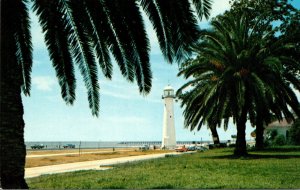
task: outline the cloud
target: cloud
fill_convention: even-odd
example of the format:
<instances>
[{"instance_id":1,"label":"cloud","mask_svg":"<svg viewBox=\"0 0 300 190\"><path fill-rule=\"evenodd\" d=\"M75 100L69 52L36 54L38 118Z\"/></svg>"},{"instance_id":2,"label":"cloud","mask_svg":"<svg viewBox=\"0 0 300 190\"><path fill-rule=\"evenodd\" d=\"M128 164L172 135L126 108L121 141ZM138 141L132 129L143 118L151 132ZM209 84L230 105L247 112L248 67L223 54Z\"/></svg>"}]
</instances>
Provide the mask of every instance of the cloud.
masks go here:
<instances>
[{"instance_id":1,"label":"cloud","mask_svg":"<svg viewBox=\"0 0 300 190\"><path fill-rule=\"evenodd\" d=\"M43 65L43 62L42 61L37 59L33 59L33 66L39 66Z\"/></svg>"},{"instance_id":2,"label":"cloud","mask_svg":"<svg viewBox=\"0 0 300 190\"><path fill-rule=\"evenodd\" d=\"M126 87L120 85L119 87L115 88L106 88L106 89L101 91L102 94L110 97L114 97L118 99L129 100L135 101L139 100L142 101L146 101L154 103L161 103L161 100L154 97L150 97L150 95L143 97L145 96L140 95L140 94L137 88L133 90L128 90L128 86ZM125 93L119 93L121 92L127 92Z\"/></svg>"},{"instance_id":3,"label":"cloud","mask_svg":"<svg viewBox=\"0 0 300 190\"><path fill-rule=\"evenodd\" d=\"M38 90L45 91L51 91L53 87L53 86L55 83L55 79L51 77L47 76L36 76L32 78L32 83Z\"/></svg>"},{"instance_id":4,"label":"cloud","mask_svg":"<svg viewBox=\"0 0 300 190\"><path fill-rule=\"evenodd\" d=\"M109 117L104 119L104 121L108 123L112 126L120 126L133 127L141 125L145 125L148 121L144 118L133 116L124 116L126 117L118 116L111 116Z\"/></svg>"},{"instance_id":5,"label":"cloud","mask_svg":"<svg viewBox=\"0 0 300 190\"><path fill-rule=\"evenodd\" d=\"M212 4L211 16L210 18L214 17L225 12L225 11L230 9L230 7L229 0L221 0L223 1L217 0L219 1L215 0Z\"/></svg>"}]
</instances>

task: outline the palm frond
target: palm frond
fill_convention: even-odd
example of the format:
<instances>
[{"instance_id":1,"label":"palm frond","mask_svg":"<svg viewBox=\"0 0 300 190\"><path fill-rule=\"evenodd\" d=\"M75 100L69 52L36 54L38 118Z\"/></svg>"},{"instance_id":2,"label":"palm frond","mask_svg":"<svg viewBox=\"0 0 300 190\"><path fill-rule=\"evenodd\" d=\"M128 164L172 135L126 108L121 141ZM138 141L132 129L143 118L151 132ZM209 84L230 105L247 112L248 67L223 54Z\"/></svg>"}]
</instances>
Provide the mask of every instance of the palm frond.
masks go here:
<instances>
[{"instance_id":1,"label":"palm frond","mask_svg":"<svg viewBox=\"0 0 300 190\"><path fill-rule=\"evenodd\" d=\"M134 64L136 80L139 87L140 92L145 94L149 92L151 88L151 84L152 74L150 69L149 58L149 49L150 51L149 43L143 22L142 16L139 10L138 5L133 1L130 0L126 1L114 1L119 10L120 14L122 14L124 18L124 25L126 26L130 40L130 44L132 48L132 52L131 53L134 59L132 64ZM131 30L132 27L136 30Z\"/></svg>"},{"instance_id":2,"label":"palm frond","mask_svg":"<svg viewBox=\"0 0 300 190\"><path fill-rule=\"evenodd\" d=\"M162 52L167 61L171 63L173 61L174 53L173 41L172 37L170 33L171 31L169 21L165 14L164 13L165 9L159 4L157 0L141 0L141 5L143 9L148 17L156 33L158 40L159 45Z\"/></svg>"},{"instance_id":3,"label":"palm frond","mask_svg":"<svg viewBox=\"0 0 300 190\"><path fill-rule=\"evenodd\" d=\"M204 16L208 21L210 14L210 12L212 4L212 0L193 0L193 3L196 9L199 19L200 19L201 21Z\"/></svg>"},{"instance_id":4,"label":"palm frond","mask_svg":"<svg viewBox=\"0 0 300 190\"><path fill-rule=\"evenodd\" d=\"M112 35L113 33L108 22L107 16L104 11L102 2L100 1L94 1L86 0L83 2L86 7L86 9L85 10L89 18L92 29L92 33L91 36L92 36L96 54L99 61L100 66L105 77L109 79L113 78L112 77L112 65L109 52L109 47L111 43L108 39L114 38ZM97 20L101 17L101 21Z\"/></svg>"},{"instance_id":5,"label":"palm frond","mask_svg":"<svg viewBox=\"0 0 300 190\"><path fill-rule=\"evenodd\" d=\"M153 26L155 31L156 31L161 49L166 59L170 62L172 62L174 56L178 62L187 58L190 53L189 48L191 44L196 42L199 36L199 30L197 26L197 21L191 8L191 5L189 1L165 1L154 0L150 1L142 1L141 3Z\"/></svg>"},{"instance_id":6,"label":"palm frond","mask_svg":"<svg viewBox=\"0 0 300 190\"><path fill-rule=\"evenodd\" d=\"M69 47L68 38L71 28L67 26L67 21L64 15L63 7L62 9L63 4L57 1L49 2L45 0L33 0L33 9L37 14L43 31L45 35L45 40L54 69L55 68L57 77L61 88L61 94L63 98L67 104L73 104L75 97L76 79L75 79L73 62L71 53Z\"/></svg>"},{"instance_id":7,"label":"palm frond","mask_svg":"<svg viewBox=\"0 0 300 190\"><path fill-rule=\"evenodd\" d=\"M195 17L191 8L191 5L189 1L160 1L160 3L164 2L165 9L168 10L173 11L171 12L166 11L168 19L171 21L170 26L173 42L174 40L174 51L177 63L187 59L191 54L190 49L190 45L197 42L200 32L199 27L198 29L197 21ZM165 4L165 3L169 3L170 4Z\"/></svg>"},{"instance_id":8,"label":"palm frond","mask_svg":"<svg viewBox=\"0 0 300 190\"><path fill-rule=\"evenodd\" d=\"M123 59L123 63L118 63L123 74L127 79L128 81L132 82L134 81L136 60L135 59L134 54L132 51L134 48L130 42L132 40L128 32L128 28L126 24L124 12L118 5L118 2L114 0L110 1L111 0L104 0L103 3L106 11L107 17L116 40L116 46L119 46L122 54ZM120 65L124 63L124 66Z\"/></svg>"},{"instance_id":9,"label":"palm frond","mask_svg":"<svg viewBox=\"0 0 300 190\"><path fill-rule=\"evenodd\" d=\"M27 1L15 1L14 8L15 6L15 19L14 17L15 23L15 31L13 35L14 35L16 46L16 55L18 64L19 64L22 71L21 76L22 74L22 83L21 88L22 90L25 95L30 95L31 83L32 58L32 46L30 30L30 20L28 10Z\"/></svg>"},{"instance_id":10,"label":"palm frond","mask_svg":"<svg viewBox=\"0 0 300 190\"><path fill-rule=\"evenodd\" d=\"M65 11L69 18L68 26L71 28L70 36L69 40L70 40L71 51L73 55L81 73L84 82L87 89L89 105L93 115L98 116L99 112L99 89L100 89L97 76L97 66L95 61L93 45L90 34L92 29L87 20L88 19L81 10L82 10L82 4L70 1L63 7Z\"/></svg>"}]
</instances>

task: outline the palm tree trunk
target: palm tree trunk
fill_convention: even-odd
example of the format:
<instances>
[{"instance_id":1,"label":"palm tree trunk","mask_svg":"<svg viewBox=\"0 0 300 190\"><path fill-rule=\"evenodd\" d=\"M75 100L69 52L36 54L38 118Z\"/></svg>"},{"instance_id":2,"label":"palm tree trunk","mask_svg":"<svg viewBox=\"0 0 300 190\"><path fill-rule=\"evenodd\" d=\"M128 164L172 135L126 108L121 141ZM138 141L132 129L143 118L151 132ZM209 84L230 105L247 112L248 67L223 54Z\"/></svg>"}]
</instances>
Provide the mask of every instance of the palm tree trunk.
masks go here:
<instances>
[{"instance_id":1,"label":"palm tree trunk","mask_svg":"<svg viewBox=\"0 0 300 190\"><path fill-rule=\"evenodd\" d=\"M255 148L259 150L262 150L264 147L264 135L263 137L264 129L262 120L258 118L257 122L256 123L256 141Z\"/></svg>"},{"instance_id":2,"label":"palm tree trunk","mask_svg":"<svg viewBox=\"0 0 300 190\"><path fill-rule=\"evenodd\" d=\"M236 146L234 151L234 155L237 156L243 156L247 155L246 142L246 137L245 132L246 128L247 114L247 104L245 104L242 111L241 115L237 122L237 135Z\"/></svg>"},{"instance_id":3,"label":"palm tree trunk","mask_svg":"<svg viewBox=\"0 0 300 190\"><path fill-rule=\"evenodd\" d=\"M1 175L1 187L5 189L27 189L28 187L24 178L24 171L26 151L24 140L24 131L23 108L21 96L21 90L20 86L21 82L20 70L16 60L15 52L15 43L13 35L9 30L1 25L1 97L0 102L1 108L0 112L1 118L1 122L0 129L1 133L0 137L1 149L0 165Z\"/></svg>"},{"instance_id":4,"label":"palm tree trunk","mask_svg":"<svg viewBox=\"0 0 300 190\"><path fill-rule=\"evenodd\" d=\"M212 135L213 141L215 145L220 144L218 133L216 127L210 127L210 128Z\"/></svg>"}]
</instances>

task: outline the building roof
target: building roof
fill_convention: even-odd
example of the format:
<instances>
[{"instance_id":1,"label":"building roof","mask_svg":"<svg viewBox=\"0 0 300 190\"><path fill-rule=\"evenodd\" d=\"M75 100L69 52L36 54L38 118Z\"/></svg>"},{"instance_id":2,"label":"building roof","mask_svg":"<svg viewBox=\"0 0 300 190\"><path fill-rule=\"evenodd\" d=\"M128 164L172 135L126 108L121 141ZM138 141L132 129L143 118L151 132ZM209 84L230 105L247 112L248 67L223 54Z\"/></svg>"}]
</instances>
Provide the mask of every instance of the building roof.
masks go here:
<instances>
[{"instance_id":1,"label":"building roof","mask_svg":"<svg viewBox=\"0 0 300 190\"><path fill-rule=\"evenodd\" d=\"M278 128L288 128L292 126L293 122L294 121L285 118L284 119L279 121L280 120L277 120L271 123L266 127L267 129Z\"/></svg>"},{"instance_id":2,"label":"building roof","mask_svg":"<svg viewBox=\"0 0 300 190\"><path fill-rule=\"evenodd\" d=\"M164 90L175 90L169 85L165 87Z\"/></svg>"}]
</instances>

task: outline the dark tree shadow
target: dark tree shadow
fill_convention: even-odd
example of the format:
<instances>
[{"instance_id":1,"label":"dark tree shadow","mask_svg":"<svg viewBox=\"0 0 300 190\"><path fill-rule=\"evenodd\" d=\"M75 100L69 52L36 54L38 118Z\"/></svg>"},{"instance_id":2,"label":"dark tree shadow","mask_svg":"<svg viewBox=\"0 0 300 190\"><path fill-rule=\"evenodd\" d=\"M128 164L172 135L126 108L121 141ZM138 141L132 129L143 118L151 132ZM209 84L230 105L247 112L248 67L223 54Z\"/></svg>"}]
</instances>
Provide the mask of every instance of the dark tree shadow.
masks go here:
<instances>
[{"instance_id":1,"label":"dark tree shadow","mask_svg":"<svg viewBox=\"0 0 300 190\"><path fill-rule=\"evenodd\" d=\"M112 185L114 186L110 186L106 189L125 189L125 187L123 186L116 186Z\"/></svg>"},{"instance_id":2,"label":"dark tree shadow","mask_svg":"<svg viewBox=\"0 0 300 190\"><path fill-rule=\"evenodd\" d=\"M255 150L255 149L252 151L259 152L293 152L297 151L295 152L299 151L300 153L300 146L296 146L294 147L287 147L289 148L283 147L274 147L266 148L262 150Z\"/></svg>"},{"instance_id":3,"label":"dark tree shadow","mask_svg":"<svg viewBox=\"0 0 300 190\"><path fill-rule=\"evenodd\" d=\"M269 147L262 150L256 150L254 149L248 150L248 155L244 156L239 156L233 155L234 148L226 148L219 152L221 153L225 153L227 155L223 155L217 156L219 155L205 156L204 156L200 158L207 159L246 159L244 160L251 159L273 159L271 158L283 159L300 158L300 146L292 146L288 147ZM295 153L291 153L294 152L299 152L299 154Z\"/></svg>"},{"instance_id":4,"label":"dark tree shadow","mask_svg":"<svg viewBox=\"0 0 300 190\"><path fill-rule=\"evenodd\" d=\"M152 189L172 189L175 187L173 185L169 184L160 186L152 187L150 188Z\"/></svg>"},{"instance_id":5,"label":"dark tree shadow","mask_svg":"<svg viewBox=\"0 0 300 190\"><path fill-rule=\"evenodd\" d=\"M280 159L287 159L296 158L300 158L300 155L287 154L283 155L269 154L260 154L250 153L250 154L240 157L242 156L228 155L216 156L212 156L202 157L205 159L245 159L243 160L252 159L275 159L273 158Z\"/></svg>"}]
</instances>

